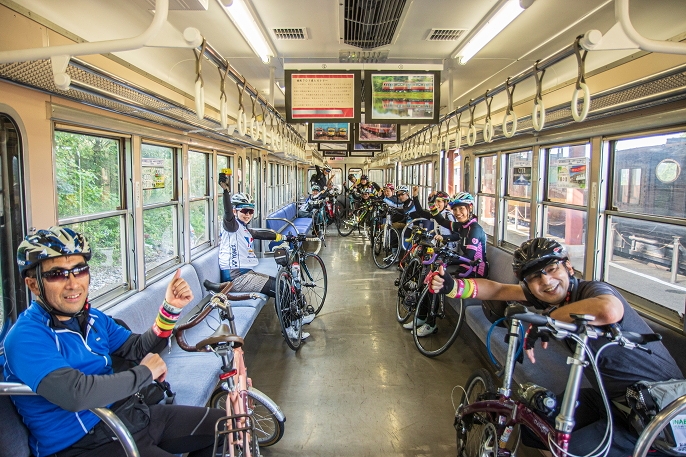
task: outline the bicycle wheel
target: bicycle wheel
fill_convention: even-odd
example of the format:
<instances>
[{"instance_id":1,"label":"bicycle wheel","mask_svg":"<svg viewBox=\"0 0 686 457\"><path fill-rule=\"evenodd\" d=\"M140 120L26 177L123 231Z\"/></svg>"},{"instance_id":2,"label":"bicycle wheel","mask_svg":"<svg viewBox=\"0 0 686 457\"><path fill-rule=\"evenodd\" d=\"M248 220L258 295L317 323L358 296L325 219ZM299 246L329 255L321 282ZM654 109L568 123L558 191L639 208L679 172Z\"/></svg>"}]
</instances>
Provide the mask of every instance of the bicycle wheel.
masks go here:
<instances>
[{"instance_id":1,"label":"bicycle wheel","mask_svg":"<svg viewBox=\"0 0 686 457\"><path fill-rule=\"evenodd\" d=\"M418 349L422 354L428 357L434 357L443 353L453 344L456 339L464 319L462 299L447 299L443 294L431 294L427 285L419 297L415 311L413 338ZM427 318L434 320L433 331L425 336L418 336L418 329Z\"/></svg>"},{"instance_id":2,"label":"bicycle wheel","mask_svg":"<svg viewBox=\"0 0 686 457\"><path fill-rule=\"evenodd\" d=\"M312 254L305 254L301 260L301 283L302 293L306 299L308 305L312 306L316 315L320 312L326 299L328 281L326 269L324 262L318 255Z\"/></svg>"},{"instance_id":3,"label":"bicycle wheel","mask_svg":"<svg viewBox=\"0 0 686 457\"><path fill-rule=\"evenodd\" d=\"M278 419L275 415L250 388L248 391L248 412L253 419L256 437L259 447L265 447L270 446L278 442L283 436L285 429L285 421ZM226 400L228 393L221 388L217 388L210 399L210 407L226 410Z\"/></svg>"},{"instance_id":4,"label":"bicycle wheel","mask_svg":"<svg viewBox=\"0 0 686 457\"><path fill-rule=\"evenodd\" d=\"M403 271L400 277L398 289L398 293L396 311L396 317L399 323L405 323L414 312L419 294L421 290L420 286L422 266L419 260L415 258L411 260Z\"/></svg>"},{"instance_id":5,"label":"bicycle wheel","mask_svg":"<svg viewBox=\"0 0 686 457\"><path fill-rule=\"evenodd\" d=\"M497 456L497 441L493 442L493 435L494 429L491 429L492 425L489 421L489 415L485 413L484 414L476 413L467 419L461 417L456 418L457 442L457 457L473 457L477 456L490 455L489 451L494 443L496 452L491 455ZM488 392L495 392L495 387L491 375L487 370L480 368L473 373L468 380L465 387L465 392L462 396L461 405L471 404L482 399Z\"/></svg>"},{"instance_id":6,"label":"bicycle wheel","mask_svg":"<svg viewBox=\"0 0 686 457\"><path fill-rule=\"evenodd\" d=\"M291 349L296 350L300 347L302 334L302 321L303 313L299 301L297 292L292 283L289 270L282 268L277 275L276 298L275 302L283 336L286 342Z\"/></svg>"},{"instance_id":7,"label":"bicycle wheel","mask_svg":"<svg viewBox=\"0 0 686 457\"><path fill-rule=\"evenodd\" d=\"M343 205L338 201L337 200L334 204L334 216L333 221L336 225L337 228L340 224L341 219L343 218L345 214L345 210Z\"/></svg>"},{"instance_id":8,"label":"bicycle wheel","mask_svg":"<svg viewBox=\"0 0 686 457\"><path fill-rule=\"evenodd\" d=\"M387 269L394 263L398 256L398 250L397 243L399 238L397 230L391 227L378 231L373 240L372 247L373 260L377 267L383 269Z\"/></svg>"},{"instance_id":9,"label":"bicycle wheel","mask_svg":"<svg viewBox=\"0 0 686 457\"><path fill-rule=\"evenodd\" d=\"M347 210L344 215L342 215L340 220L338 224L337 223L337 228L339 235L344 237L350 235L354 229L357 225L358 212L356 211Z\"/></svg>"}]
</instances>

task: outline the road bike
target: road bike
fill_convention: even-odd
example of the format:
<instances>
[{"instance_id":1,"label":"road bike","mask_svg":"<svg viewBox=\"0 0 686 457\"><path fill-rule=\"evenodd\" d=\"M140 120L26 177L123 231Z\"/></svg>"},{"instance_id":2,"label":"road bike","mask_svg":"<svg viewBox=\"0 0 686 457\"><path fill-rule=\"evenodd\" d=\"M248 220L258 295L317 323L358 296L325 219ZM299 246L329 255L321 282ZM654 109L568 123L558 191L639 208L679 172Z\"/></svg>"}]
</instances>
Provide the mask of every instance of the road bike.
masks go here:
<instances>
[{"instance_id":1,"label":"road bike","mask_svg":"<svg viewBox=\"0 0 686 457\"><path fill-rule=\"evenodd\" d=\"M213 456L221 448L222 455L248 457L260 455L259 446L270 446L279 441L283 436L286 418L278 405L265 394L252 386L252 381L248 376L243 353L244 339L237 335L230 300L237 301L256 298L256 294L229 294L233 283L217 284L205 280L204 287L214 293L198 312L185 323L177 326L174 331L179 347L188 352L213 352L223 361L219 378L220 384L211 397L210 406L227 410L227 416L217 421ZM203 339L194 345L189 344L185 338L185 332L201 323L216 309L221 323L210 336Z\"/></svg>"},{"instance_id":2,"label":"road bike","mask_svg":"<svg viewBox=\"0 0 686 457\"><path fill-rule=\"evenodd\" d=\"M684 455L684 451L678 454L669 451L665 444L665 428L680 415L686 413L686 395L678 398L658 412L641 433L638 438L634 450L633 457L646 457L648 453L652 449L656 449L668 455Z\"/></svg>"},{"instance_id":3,"label":"road bike","mask_svg":"<svg viewBox=\"0 0 686 457\"><path fill-rule=\"evenodd\" d=\"M275 304L282 332L286 342L291 349L296 350L300 347L302 339L302 321L304 316L309 313L318 314L321 310L326 298L328 282L326 268L322 259L316 254L304 251L303 245L308 239L304 233L296 236L290 236L286 238L291 252L285 248L278 248L274 250L274 259L280 267L276 279L276 297Z\"/></svg>"},{"instance_id":4,"label":"road bike","mask_svg":"<svg viewBox=\"0 0 686 457\"><path fill-rule=\"evenodd\" d=\"M359 230L369 223L371 214L373 210L373 200L368 200L366 201L362 200L359 207L348 214L341 218L340 222L337 226L337 229L340 235L344 237L350 235L355 228Z\"/></svg>"},{"instance_id":5,"label":"road bike","mask_svg":"<svg viewBox=\"0 0 686 457\"><path fill-rule=\"evenodd\" d=\"M376 232L372 240L372 256L375 264L378 268L385 269L389 268L398 258L400 247L400 236L397 230L392 226L391 215L399 212L391 207L385 206L386 212L383 224Z\"/></svg>"},{"instance_id":6,"label":"road bike","mask_svg":"<svg viewBox=\"0 0 686 457\"><path fill-rule=\"evenodd\" d=\"M403 257L399 264L401 271L399 278L395 280L395 284L398 288L397 294L396 315L398 322L402 324L406 322L414 312L418 299L423 287L423 280L429 268L421 263L425 254L433 254L435 246L433 242L433 234L423 227L417 226L412 229L409 240L411 244L410 248Z\"/></svg>"},{"instance_id":7,"label":"road bike","mask_svg":"<svg viewBox=\"0 0 686 457\"><path fill-rule=\"evenodd\" d=\"M530 311L520 303L513 303L506 308L505 315L510 320L507 356L503 374L502 386L497 389L489 373L483 369L478 370L468 379L460 404L457 408L454 423L457 434L457 457L482 456L510 456L516 452L519 436L512 432L516 426L525 426L556 456L566 456L574 424L574 416L584 368L591 365L600 386L602 381L596 362L603 350L612 345L619 345L627 349L638 349L649 351L643 344L661 340L659 335L622 332L616 324L602 328L588 324L596 317L583 314L570 314L575 323L566 323ZM553 393L543 387L528 383L512 391L513 375L518 351L525 335L519 322L527 322L538 327L539 331L547 332L557 339L571 338L576 344L573 356L568 359L570 370L564 396L560 404L559 413L552 421L558 403ZM605 455L612 444L612 416L610 412L610 404L605 392L600 389L608 416L605 438L591 454ZM594 355L587 348L588 340L601 337L606 338L610 341Z\"/></svg>"}]
</instances>

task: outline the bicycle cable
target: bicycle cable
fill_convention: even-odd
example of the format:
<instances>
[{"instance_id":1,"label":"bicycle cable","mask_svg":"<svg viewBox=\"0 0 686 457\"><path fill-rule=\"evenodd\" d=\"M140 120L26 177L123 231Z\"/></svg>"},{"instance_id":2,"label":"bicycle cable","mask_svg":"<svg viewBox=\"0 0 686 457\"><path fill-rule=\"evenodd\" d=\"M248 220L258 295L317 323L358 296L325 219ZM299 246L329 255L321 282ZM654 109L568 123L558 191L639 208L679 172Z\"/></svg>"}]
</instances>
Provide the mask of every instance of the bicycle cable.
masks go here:
<instances>
[{"instance_id":1,"label":"bicycle cable","mask_svg":"<svg viewBox=\"0 0 686 457\"><path fill-rule=\"evenodd\" d=\"M597 360L603 351L608 347L617 345L620 343L611 342L601 347L595 355L590 349L577 335L570 333L569 336L577 342L587 355L591 366L597 379L600 392L607 415L607 423L605 433L602 440L595 449L588 454L581 456L576 455L564 450L553 441L549 434L548 441L549 447L551 452L554 457L560 457L564 456L571 457L605 457L610 450L612 442L612 432L613 420L609 402L607 395L603 387L602 377L597 366ZM563 452L559 455L557 451Z\"/></svg>"},{"instance_id":2,"label":"bicycle cable","mask_svg":"<svg viewBox=\"0 0 686 457\"><path fill-rule=\"evenodd\" d=\"M490 327L486 337L486 344L487 352L491 362L493 363L498 370L502 370L503 366L496 360L492 353L490 343L491 335L494 329L502 322L507 319L504 317L495 321ZM515 360L521 355L523 348L523 343L525 336L523 325L519 323L520 337L519 345L515 356Z\"/></svg>"}]
</instances>

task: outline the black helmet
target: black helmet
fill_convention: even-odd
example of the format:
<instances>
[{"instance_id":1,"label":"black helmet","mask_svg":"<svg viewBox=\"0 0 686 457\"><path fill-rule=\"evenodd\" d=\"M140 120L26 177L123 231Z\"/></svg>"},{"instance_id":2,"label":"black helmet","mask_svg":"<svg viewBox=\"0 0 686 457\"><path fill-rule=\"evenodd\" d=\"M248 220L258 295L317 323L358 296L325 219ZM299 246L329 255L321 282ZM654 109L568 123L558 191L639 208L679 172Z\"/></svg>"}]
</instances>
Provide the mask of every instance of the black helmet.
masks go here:
<instances>
[{"instance_id":1,"label":"black helmet","mask_svg":"<svg viewBox=\"0 0 686 457\"><path fill-rule=\"evenodd\" d=\"M549 238L534 238L523 243L515 251L513 257L513 271L517 278L521 281L529 274L546 266L555 261L566 260L569 258L566 248L558 242Z\"/></svg>"}]
</instances>

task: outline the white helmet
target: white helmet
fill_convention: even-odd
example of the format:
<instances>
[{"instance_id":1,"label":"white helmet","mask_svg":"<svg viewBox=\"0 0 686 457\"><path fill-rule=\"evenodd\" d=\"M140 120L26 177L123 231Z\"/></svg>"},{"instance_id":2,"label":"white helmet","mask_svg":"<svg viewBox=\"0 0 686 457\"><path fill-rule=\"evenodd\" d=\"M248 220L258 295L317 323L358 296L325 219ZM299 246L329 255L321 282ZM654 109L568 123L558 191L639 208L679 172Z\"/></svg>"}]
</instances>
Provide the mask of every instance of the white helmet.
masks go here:
<instances>
[{"instance_id":1,"label":"white helmet","mask_svg":"<svg viewBox=\"0 0 686 457\"><path fill-rule=\"evenodd\" d=\"M237 209L244 208L254 208L255 206L253 198L249 194L245 193L237 193L232 195L231 200L232 205Z\"/></svg>"},{"instance_id":2,"label":"white helmet","mask_svg":"<svg viewBox=\"0 0 686 457\"><path fill-rule=\"evenodd\" d=\"M409 186L405 185L401 185L396 188L396 194L399 193L408 193L408 195L410 191Z\"/></svg>"}]
</instances>

